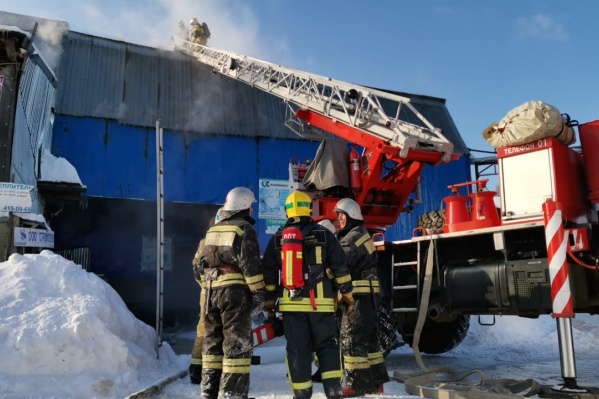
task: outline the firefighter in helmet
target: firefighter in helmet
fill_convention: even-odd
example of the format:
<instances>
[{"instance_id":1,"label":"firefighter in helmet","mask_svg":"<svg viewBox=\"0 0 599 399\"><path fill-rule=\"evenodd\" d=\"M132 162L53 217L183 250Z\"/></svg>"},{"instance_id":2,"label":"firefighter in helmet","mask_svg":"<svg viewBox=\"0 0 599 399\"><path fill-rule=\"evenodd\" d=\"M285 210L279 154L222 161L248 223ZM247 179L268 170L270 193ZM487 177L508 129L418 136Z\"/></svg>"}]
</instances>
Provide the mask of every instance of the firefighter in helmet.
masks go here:
<instances>
[{"instance_id":1,"label":"firefighter in helmet","mask_svg":"<svg viewBox=\"0 0 599 399\"><path fill-rule=\"evenodd\" d=\"M201 280L201 271L199 267L200 254L205 242L205 238L202 238L199 243L196 253L192 261L194 276L201 288L200 297L200 309L199 320L196 329L196 335L192 351L189 369L190 382L193 384L201 384L202 360L202 350L205 330L204 323L206 293L205 290L205 285ZM216 215L209 220L209 228L220 221L220 212L222 208L217 211Z\"/></svg>"},{"instance_id":2,"label":"firefighter in helmet","mask_svg":"<svg viewBox=\"0 0 599 399\"><path fill-rule=\"evenodd\" d=\"M237 187L228 192L224 205L220 211L220 221L208 230L203 247L200 252L199 267L206 294L204 322L205 331L202 354L202 399L216 399L220 397L229 397L247 399L249 388L250 367L253 348L251 317L263 311L265 294L258 239L255 231L252 226L255 222L251 215L252 211L251 207L256 201L252 191L244 187Z\"/></svg>"},{"instance_id":3,"label":"firefighter in helmet","mask_svg":"<svg viewBox=\"0 0 599 399\"><path fill-rule=\"evenodd\" d=\"M378 341L377 322L377 304L380 300L380 290L377 273L378 262L374 244L370 235L364 226L364 220L358 203L352 199L346 198L339 201L334 210L337 214L340 229L336 234L348 260L348 266L351 274L355 304L355 311L349 314L344 314L342 319L340 335L346 382L343 392L344 397L364 396L366 394L383 394L383 383L390 381L388 375Z\"/></svg>"},{"instance_id":4,"label":"firefighter in helmet","mask_svg":"<svg viewBox=\"0 0 599 399\"><path fill-rule=\"evenodd\" d=\"M348 313L353 309L352 286L345 255L339 243L331 231L313 221L311 217L311 199L305 192L295 191L286 198L285 207L288 220L275 234L270 240L263 257L263 267L267 293L267 308L273 307L277 296L279 301L279 310L283 315L284 332L287 341L286 352L286 362L288 366L288 375L294 399L309 399L312 395L312 382L311 375L312 353L317 354L325 394L328 399L340 399L342 373L335 315L335 304L333 286L335 280L340 292L340 301L346 304Z\"/></svg>"},{"instance_id":5,"label":"firefighter in helmet","mask_svg":"<svg viewBox=\"0 0 599 399\"><path fill-rule=\"evenodd\" d=\"M201 45L206 45L207 43L207 36L205 31L202 25L198 22L197 18L193 18L190 22L191 27L191 41L195 43L197 43Z\"/></svg>"}]
</instances>

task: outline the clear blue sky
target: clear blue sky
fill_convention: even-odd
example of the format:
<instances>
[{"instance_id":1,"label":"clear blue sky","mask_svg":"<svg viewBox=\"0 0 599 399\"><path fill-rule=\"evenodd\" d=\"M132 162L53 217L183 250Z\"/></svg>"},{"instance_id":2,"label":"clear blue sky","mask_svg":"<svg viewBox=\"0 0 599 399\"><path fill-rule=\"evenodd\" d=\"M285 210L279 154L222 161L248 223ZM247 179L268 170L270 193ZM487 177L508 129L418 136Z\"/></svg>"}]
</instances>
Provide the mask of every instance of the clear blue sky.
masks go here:
<instances>
[{"instance_id":1,"label":"clear blue sky","mask_svg":"<svg viewBox=\"0 0 599 399\"><path fill-rule=\"evenodd\" d=\"M482 130L494 121L498 121L511 109L529 100L545 101L583 123L599 118L599 0L558 1L530 0L440 0L418 1L396 0L357 1L353 0L126 0L91 0L83 1L61 0L28 0L7 2L1 8L6 11L68 22L71 30L158 47L170 47L170 38L175 32L178 18L188 23L192 16L208 23L212 33L211 46L233 51L312 73L358 84L443 98L467 145L473 149L493 150L481 136Z\"/></svg>"}]
</instances>

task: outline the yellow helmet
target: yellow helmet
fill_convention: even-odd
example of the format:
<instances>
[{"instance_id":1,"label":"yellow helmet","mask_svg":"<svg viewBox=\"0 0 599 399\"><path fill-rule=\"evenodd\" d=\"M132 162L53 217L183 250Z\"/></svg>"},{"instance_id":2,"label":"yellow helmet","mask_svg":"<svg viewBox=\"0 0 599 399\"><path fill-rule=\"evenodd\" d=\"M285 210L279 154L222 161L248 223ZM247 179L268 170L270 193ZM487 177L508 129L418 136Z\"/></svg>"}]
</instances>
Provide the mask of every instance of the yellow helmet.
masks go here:
<instances>
[{"instance_id":1,"label":"yellow helmet","mask_svg":"<svg viewBox=\"0 0 599 399\"><path fill-rule=\"evenodd\" d=\"M299 191L295 191L286 198L285 207L287 218L290 218L304 216L311 216L311 209L312 201L310 197L306 193Z\"/></svg>"}]
</instances>

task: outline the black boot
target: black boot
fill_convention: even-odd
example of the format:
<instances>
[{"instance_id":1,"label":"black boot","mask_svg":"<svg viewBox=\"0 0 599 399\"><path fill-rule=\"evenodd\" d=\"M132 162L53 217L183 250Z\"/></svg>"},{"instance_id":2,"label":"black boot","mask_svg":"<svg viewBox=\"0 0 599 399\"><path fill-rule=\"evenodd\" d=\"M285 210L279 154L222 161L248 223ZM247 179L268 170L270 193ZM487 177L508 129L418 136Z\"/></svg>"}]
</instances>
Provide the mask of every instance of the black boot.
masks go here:
<instances>
[{"instance_id":1,"label":"black boot","mask_svg":"<svg viewBox=\"0 0 599 399\"><path fill-rule=\"evenodd\" d=\"M190 382L193 384L201 384L202 366L203 365L190 364L189 369Z\"/></svg>"}]
</instances>

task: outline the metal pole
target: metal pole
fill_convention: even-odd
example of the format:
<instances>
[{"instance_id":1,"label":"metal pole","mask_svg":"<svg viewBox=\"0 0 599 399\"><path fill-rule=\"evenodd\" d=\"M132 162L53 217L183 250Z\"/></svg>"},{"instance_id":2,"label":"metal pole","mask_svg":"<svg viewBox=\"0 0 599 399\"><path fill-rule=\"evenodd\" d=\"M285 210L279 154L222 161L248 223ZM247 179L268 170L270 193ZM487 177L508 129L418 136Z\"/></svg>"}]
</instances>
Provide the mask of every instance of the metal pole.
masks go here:
<instances>
[{"instance_id":1,"label":"metal pole","mask_svg":"<svg viewBox=\"0 0 599 399\"><path fill-rule=\"evenodd\" d=\"M559 344L560 359L562 359L561 363L562 375L565 379L576 379L575 352L574 353L571 317L558 317L556 319Z\"/></svg>"},{"instance_id":2,"label":"metal pole","mask_svg":"<svg viewBox=\"0 0 599 399\"><path fill-rule=\"evenodd\" d=\"M157 246L157 259L156 270L157 274L156 295L156 332L157 336L156 347L157 358L159 358L159 349L161 345L161 340L163 320L163 285L164 263L164 203L163 180L163 130L160 124L160 120L156 120L156 162L157 184L157 236L156 240Z\"/></svg>"}]
</instances>

